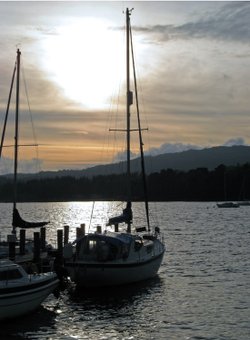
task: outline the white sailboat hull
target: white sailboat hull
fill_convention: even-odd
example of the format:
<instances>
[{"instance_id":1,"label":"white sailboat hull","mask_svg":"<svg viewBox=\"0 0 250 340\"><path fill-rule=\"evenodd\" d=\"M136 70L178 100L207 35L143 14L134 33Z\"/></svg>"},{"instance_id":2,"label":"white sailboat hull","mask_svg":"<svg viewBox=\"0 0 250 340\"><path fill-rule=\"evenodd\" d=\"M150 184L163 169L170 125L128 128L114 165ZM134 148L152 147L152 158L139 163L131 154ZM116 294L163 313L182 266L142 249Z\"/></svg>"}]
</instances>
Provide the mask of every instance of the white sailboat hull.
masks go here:
<instances>
[{"instance_id":1,"label":"white sailboat hull","mask_svg":"<svg viewBox=\"0 0 250 340\"><path fill-rule=\"evenodd\" d=\"M154 277L157 273L161 264L165 250L163 247L162 249L157 255L133 261L117 261L103 263L98 261L94 262L83 261L79 260L75 261L68 261L65 265L71 279L75 283L80 286L89 287L98 287L122 285L142 281Z\"/></svg>"}]
</instances>

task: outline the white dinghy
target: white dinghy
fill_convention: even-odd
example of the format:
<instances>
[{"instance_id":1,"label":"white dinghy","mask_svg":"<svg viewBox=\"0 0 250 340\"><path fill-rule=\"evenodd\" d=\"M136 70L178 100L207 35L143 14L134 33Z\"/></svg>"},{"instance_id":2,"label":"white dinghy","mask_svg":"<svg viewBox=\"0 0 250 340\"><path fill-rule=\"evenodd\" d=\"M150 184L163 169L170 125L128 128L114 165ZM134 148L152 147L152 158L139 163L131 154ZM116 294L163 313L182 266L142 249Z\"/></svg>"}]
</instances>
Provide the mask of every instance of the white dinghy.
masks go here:
<instances>
[{"instance_id":1,"label":"white dinghy","mask_svg":"<svg viewBox=\"0 0 250 340\"><path fill-rule=\"evenodd\" d=\"M19 317L32 312L39 307L44 300L52 293L55 291L59 284L59 280L54 272L50 272L39 274L27 274L25 270L19 265L9 260L0 260L0 320L2 320Z\"/></svg>"}]
</instances>

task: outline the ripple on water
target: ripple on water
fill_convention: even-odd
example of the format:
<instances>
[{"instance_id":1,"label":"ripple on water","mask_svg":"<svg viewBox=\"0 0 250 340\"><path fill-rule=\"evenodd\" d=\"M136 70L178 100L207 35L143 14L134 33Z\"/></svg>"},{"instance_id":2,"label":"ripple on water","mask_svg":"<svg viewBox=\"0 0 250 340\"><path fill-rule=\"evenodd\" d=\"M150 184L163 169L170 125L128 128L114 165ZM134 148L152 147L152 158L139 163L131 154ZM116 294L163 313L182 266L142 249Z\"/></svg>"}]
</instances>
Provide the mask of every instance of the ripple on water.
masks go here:
<instances>
[{"instance_id":1,"label":"ripple on water","mask_svg":"<svg viewBox=\"0 0 250 340\"><path fill-rule=\"evenodd\" d=\"M249 224L250 216L250 208L238 209L217 209L214 203L199 203L172 202L155 204L161 228L164 232L167 245L167 251L157 277L144 283L116 289L101 289L93 291L78 291L73 288L63 292L58 301L51 295L36 313L12 322L5 322L0 329L1 338L16 339L113 339L120 340L135 339L145 340L152 339L173 340L188 339L245 340L250 339L250 326L249 322L250 308L250 252L249 248L250 240ZM56 229L69 223L71 239L75 237L75 227L84 222L88 225L93 202L72 202L67 203L22 204L21 209L28 216L48 218L52 223L47 231L49 239L55 242ZM11 205L0 204L2 233L7 232L11 214ZM108 202L98 202L96 207L99 215L94 218L96 224L107 218ZM142 206L139 202L135 207L135 219L140 219Z\"/></svg>"}]
</instances>

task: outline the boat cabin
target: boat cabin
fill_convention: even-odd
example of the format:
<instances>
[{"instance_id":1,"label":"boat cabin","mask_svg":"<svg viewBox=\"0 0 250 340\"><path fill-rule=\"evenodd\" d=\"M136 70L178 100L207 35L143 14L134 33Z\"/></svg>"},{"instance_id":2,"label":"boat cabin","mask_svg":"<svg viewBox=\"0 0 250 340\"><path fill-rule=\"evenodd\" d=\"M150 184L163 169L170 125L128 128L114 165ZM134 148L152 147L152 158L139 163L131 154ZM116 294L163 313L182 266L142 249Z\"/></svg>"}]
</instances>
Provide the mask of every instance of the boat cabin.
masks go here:
<instances>
[{"instance_id":1,"label":"boat cabin","mask_svg":"<svg viewBox=\"0 0 250 340\"><path fill-rule=\"evenodd\" d=\"M0 263L0 282L2 283L15 280L19 280L27 276L26 272L23 269L23 268L16 264L8 260L1 260Z\"/></svg>"},{"instance_id":2,"label":"boat cabin","mask_svg":"<svg viewBox=\"0 0 250 340\"><path fill-rule=\"evenodd\" d=\"M118 234L117 237L100 234L89 234L80 239L76 241L76 258L80 260L97 261L111 261L119 259L124 259L128 257L130 244L131 244L131 239L123 237L125 235Z\"/></svg>"}]
</instances>

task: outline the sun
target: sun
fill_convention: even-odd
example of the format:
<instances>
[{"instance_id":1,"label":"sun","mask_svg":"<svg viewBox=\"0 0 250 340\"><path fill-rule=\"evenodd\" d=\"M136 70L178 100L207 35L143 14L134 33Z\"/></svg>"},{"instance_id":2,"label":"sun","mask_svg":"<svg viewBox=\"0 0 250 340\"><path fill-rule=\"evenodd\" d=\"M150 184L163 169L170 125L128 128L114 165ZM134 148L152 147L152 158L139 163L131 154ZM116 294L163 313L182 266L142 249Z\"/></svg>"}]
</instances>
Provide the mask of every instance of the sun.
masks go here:
<instances>
[{"instance_id":1,"label":"sun","mask_svg":"<svg viewBox=\"0 0 250 340\"><path fill-rule=\"evenodd\" d=\"M56 34L50 35L43 41L42 47L44 50L43 66L52 81L63 90L65 96L71 100L79 103L85 107L94 109L104 107L110 104L110 98L118 86L121 76L121 71L124 67L125 58L124 53L124 34L120 31L111 29L112 25L110 22L100 20L93 18L86 18L57 28Z\"/></svg>"}]
</instances>

